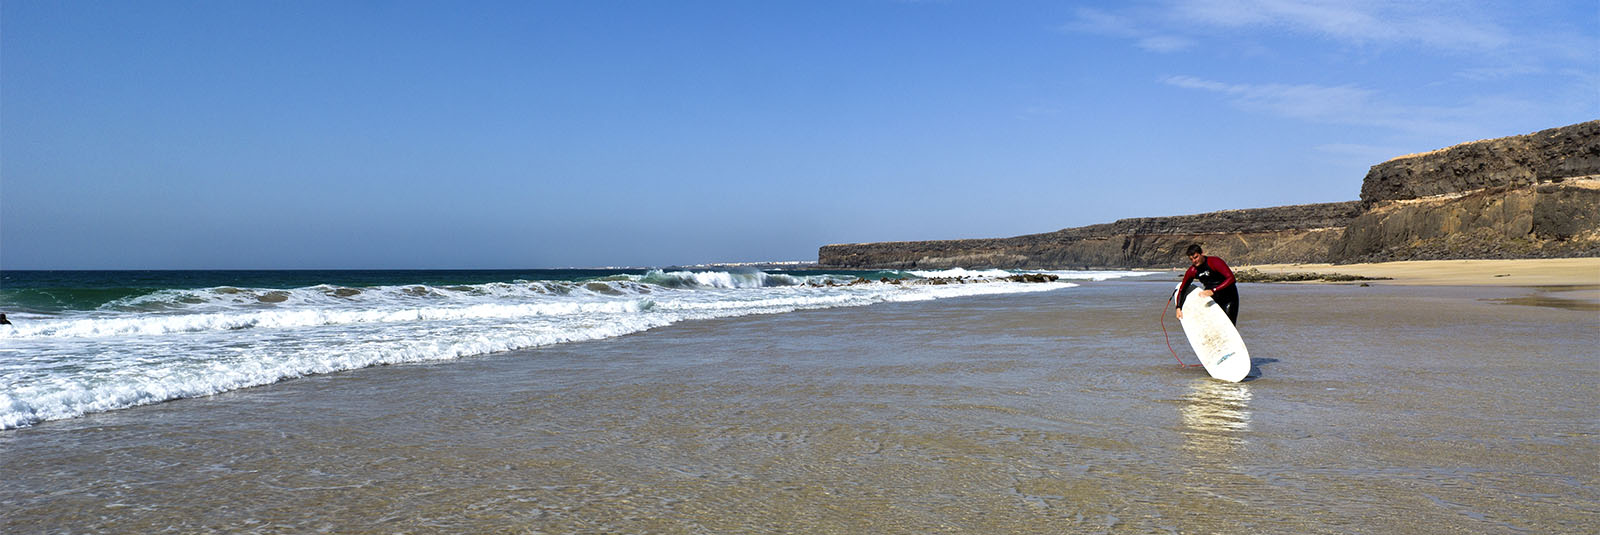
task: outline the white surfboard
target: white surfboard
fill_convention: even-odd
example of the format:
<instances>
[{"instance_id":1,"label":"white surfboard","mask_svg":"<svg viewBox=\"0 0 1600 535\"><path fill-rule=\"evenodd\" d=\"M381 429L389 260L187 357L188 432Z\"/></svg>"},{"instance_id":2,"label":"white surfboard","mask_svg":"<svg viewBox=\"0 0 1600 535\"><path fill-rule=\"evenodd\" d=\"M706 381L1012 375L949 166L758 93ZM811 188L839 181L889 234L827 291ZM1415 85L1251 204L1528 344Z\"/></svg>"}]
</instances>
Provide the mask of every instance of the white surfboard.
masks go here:
<instances>
[{"instance_id":1,"label":"white surfboard","mask_svg":"<svg viewBox=\"0 0 1600 535\"><path fill-rule=\"evenodd\" d=\"M1212 298L1200 296L1201 288L1195 288L1187 295L1183 308L1183 316L1180 321L1193 350L1212 378L1233 382L1242 381L1251 371L1251 361L1246 347L1239 333L1220 306Z\"/></svg>"}]
</instances>

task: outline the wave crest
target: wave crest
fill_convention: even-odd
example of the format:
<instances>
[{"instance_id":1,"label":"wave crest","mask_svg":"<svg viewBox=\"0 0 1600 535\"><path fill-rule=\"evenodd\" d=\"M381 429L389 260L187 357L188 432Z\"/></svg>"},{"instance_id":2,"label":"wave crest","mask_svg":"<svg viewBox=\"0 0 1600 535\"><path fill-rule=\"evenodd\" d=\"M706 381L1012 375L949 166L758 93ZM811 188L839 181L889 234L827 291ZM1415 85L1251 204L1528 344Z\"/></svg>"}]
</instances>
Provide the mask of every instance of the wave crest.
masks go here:
<instances>
[{"instance_id":1,"label":"wave crest","mask_svg":"<svg viewBox=\"0 0 1600 535\"><path fill-rule=\"evenodd\" d=\"M613 337L692 320L958 297L1047 291L1077 286L1071 283L995 283L958 285L848 284L862 279L838 274L797 275L757 272L656 271L643 274L570 281L519 281L466 285L406 285L363 287L321 285L290 289L219 287L185 290L164 290L120 298L95 310L39 317L0 329L0 430L184 397L201 396L298 377L377 365L449 359L576 341Z\"/></svg>"}]
</instances>

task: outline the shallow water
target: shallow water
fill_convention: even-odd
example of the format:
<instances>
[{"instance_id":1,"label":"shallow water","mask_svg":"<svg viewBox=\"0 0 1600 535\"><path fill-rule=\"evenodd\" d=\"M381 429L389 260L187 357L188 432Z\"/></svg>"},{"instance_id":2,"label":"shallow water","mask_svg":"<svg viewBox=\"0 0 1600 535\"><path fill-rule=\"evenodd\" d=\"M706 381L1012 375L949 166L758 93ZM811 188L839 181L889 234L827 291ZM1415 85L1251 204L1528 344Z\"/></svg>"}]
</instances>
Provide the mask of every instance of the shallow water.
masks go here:
<instances>
[{"instance_id":1,"label":"shallow water","mask_svg":"<svg viewBox=\"0 0 1600 535\"><path fill-rule=\"evenodd\" d=\"M275 383L285 379L384 365L448 360L571 342L613 337L687 321L894 302L1058 290L1076 285L1070 282L1026 283L1011 280L968 285L966 279L917 279L972 274L964 270L933 272L834 272L535 270L519 272L494 271L0 272L0 310L23 311L13 324L0 325L0 430L30 426L42 422ZM1147 276L1146 272L1057 272L1067 281ZM985 275L998 278L1012 273L994 270Z\"/></svg>"},{"instance_id":2,"label":"shallow water","mask_svg":"<svg viewBox=\"0 0 1600 535\"><path fill-rule=\"evenodd\" d=\"M1600 391L1600 319L1591 312L1496 303L1527 293L1520 290L1245 284L1240 322L1260 376L1241 385L1214 381L1197 368L1179 369L1167 351L1157 319L1170 282L1100 282L1055 292L902 303L690 322L616 338L436 363L370 368L60 421L0 433L0 532L301 532L1004 533L1591 533L1600 527L1599 425L1593 403ZM1172 346L1193 363L1180 332Z\"/></svg>"}]
</instances>

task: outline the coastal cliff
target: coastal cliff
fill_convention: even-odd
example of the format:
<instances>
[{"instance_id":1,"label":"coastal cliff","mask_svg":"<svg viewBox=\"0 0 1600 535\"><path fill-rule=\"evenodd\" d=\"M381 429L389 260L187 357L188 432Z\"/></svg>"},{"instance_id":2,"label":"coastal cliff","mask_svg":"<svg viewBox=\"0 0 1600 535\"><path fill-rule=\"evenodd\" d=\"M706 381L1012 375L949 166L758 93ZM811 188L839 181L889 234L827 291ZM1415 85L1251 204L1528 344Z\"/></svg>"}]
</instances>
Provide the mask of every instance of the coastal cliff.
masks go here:
<instances>
[{"instance_id":1,"label":"coastal cliff","mask_svg":"<svg viewBox=\"0 0 1600 535\"><path fill-rule=\"evenodd\" d=\"M1327 261L1339 263L1408 260L1600 257L1600 175L1529 186L1485 188L1465 193L1374 203L1348 225L1342 237L1331 245Z\"/></svg>"},{"instance_id":2,"label":"coastal cliff","mask_svg":"<svg viewBox=\"0 0 1600 535\"><path fill-rule=\"evenodd\" d=\"M1600 119L1523 135L1466 143L1425 153L1398 157L1372 167L1363 182L1360 197L1363 202L1404 200L1498 188L1529 186L1575 177L1600 174Z\"/></svg>"},{"instance_id":3,"label":"coastal cliff","mask_svg":"<svg viewBox=\"0 0 1600 535\"><path fill-rule=\"evenodd\" d=\"M1600 120L1518 136L1474 142L1421 154L1404 156L1373 166L1364 180L1359 201L1223 211L1183 216L1138 218L1008 238L838 244L819 248L818 266L834 268L885 269L980 267L1025 269L1169 267L1181 259L1181 250L1193 242L1237 264L1378 261L1432 259L1600 256Z\"/></svg>"},{"instance_id":4,"label":"coastal cliff","mask_svg":"<svg viewBox=\"0 0 1600 535\"><path fill-rule=\"evenodd\" d=\"M1300 262L1319 261L1342 235L1343 228L1360 213L1361 202L1345 202L1216 212L1173 217L1124 219L1115 222L1010 238L892 242L831 245L820 248L818 264L826 267L886 269L981 267L1025 269L1119 267L1167 267L1189 243L1202 242L1215 254L1257 262L1279 261Z\"/></svg>"},{"instance_id":5,"label":"coastal cliff","mask_svg":"<svg viewBox=\"0 0 1600 535\"><path fill-rule=\"evenodd\" d=\"M1363 214L1351 221L1342 237L1329 249L1328 260L1334 262L1493 258L1583 257L1600 256L1600 120L1517 136L1471 142L1421 154L1402 156L1373 166L1362 183Z\"/></svg>"}]
</instances>

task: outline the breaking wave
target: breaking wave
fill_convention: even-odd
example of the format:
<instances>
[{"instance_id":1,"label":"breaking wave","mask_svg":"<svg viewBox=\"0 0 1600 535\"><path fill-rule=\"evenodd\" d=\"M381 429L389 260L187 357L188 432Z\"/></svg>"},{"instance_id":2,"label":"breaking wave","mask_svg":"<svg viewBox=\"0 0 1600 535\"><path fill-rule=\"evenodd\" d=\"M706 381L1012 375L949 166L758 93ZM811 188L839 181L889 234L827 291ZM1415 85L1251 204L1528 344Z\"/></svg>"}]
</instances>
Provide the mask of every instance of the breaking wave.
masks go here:
<instances>
[{"instance_id":1,"label":"breaking wave","mask_svg":"<svg viewBox=\"0 0 1600 535\"><path fill-rule=\"evenodd\" d=\"M985 295L1048 291L1076 286L1071 282L938 285L888 284L840 274L774 274L762 272L705 272L652 270L641 274L619 274L582 280L521 280L463 285L313 286L284 289L222 286L118 293L92 309L32 316L16 325L0 326L0 429L13 429L46 421L188 397L202 396L304 376L381 365L443 360L624 335L691 320L779 313L800 310ZM990 276L988 272L912 271L886 278Z\"/></svg>"}]
</instances>

